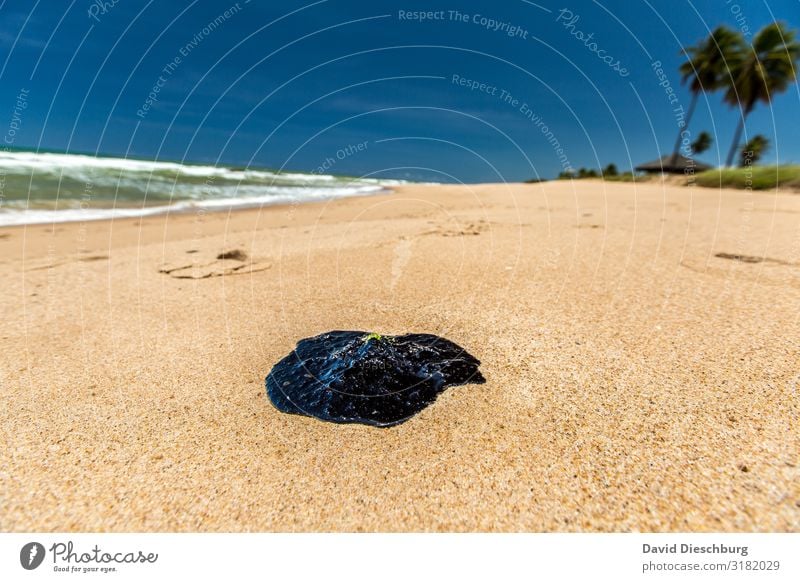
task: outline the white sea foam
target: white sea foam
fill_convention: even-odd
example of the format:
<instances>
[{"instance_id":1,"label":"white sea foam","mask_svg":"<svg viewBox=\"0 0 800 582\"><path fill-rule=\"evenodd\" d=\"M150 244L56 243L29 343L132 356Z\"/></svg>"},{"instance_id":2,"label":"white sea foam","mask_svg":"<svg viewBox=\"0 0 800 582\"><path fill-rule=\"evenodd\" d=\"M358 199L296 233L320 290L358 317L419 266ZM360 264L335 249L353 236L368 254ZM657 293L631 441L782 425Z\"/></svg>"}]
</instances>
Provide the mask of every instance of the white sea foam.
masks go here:
<instances>
[{"instance_id":1,"label":"white sea foam","mask_svg":"<svg viewBox=\"0 0 800 582\"><path fill-rule=\"evenodd\" d=\"M165 171L192 177L220 177L236 180L270 180L293 181L298 183L342 181L341 177L319 174L279 172L266 170L244 169L237 169L219 166L139 160L126 158L100 157L78 154L41 153L17 151L4 152L0 151L0 171L28 171L57 174L70 174L72 170L116 170L120 172L131 172L152 173ZM354 178L357 182L391 183L398 184L405 182L401 180L385 180L365 178Z\"/></svg>"},{"instance_id":2,"label":"white sea foam","mask_svg":"<svg viewBox=\"0 0 800 582\"><path fill-rule=\"evenodd\" d=\"M0 152L0 168L17 170L24 169L46 172L67 172L71 169L100 169L139 172L153 172L166 170L193 176L217 176L229 173L240 176L243 174L222 166L199 165L140 160L127 158L99 157L77 154L38 153L33 152ZM259 172L259 173L273 176L277 174L270 172Z\"/></svg>"},{"instance_id":3,"label":"white sea foam","mask_svg":"<svg viewBox=\"0 0 800 582\"><path fill-rule=\"evenodd\" d=\"M241 169L219 166L151 161L82 155L12 151L0 153L0 226L95 220L143 216L196 209L229 209L304 202L381 192L385 187L405 183L400 180L387 180L368 178L346 178L329 175L278 172L261 169Z\"/></svg>"},{"instance_id":4,"label":"white sea foam","mask_svg":"<svg viewBox=\"0 0 800 582\"><path fill-rule=\"evenodd\" d=\"M8 208L0 209L0 226L9 226L74 222L150 216L169 213L182 213L200 209L213 210L222 210L252 208L265 206L327 200L350 196L372 194L386 190L380 186L363 186L359 187L319 189L308 188L303 190L301 198L295 193L278 194L273 192L268 195L237 198L221 198L201 200L183 200L169 205L116 208L89 208L71 207L55 210L47 210L24 208Z\"/></svg>"}]
</instances>

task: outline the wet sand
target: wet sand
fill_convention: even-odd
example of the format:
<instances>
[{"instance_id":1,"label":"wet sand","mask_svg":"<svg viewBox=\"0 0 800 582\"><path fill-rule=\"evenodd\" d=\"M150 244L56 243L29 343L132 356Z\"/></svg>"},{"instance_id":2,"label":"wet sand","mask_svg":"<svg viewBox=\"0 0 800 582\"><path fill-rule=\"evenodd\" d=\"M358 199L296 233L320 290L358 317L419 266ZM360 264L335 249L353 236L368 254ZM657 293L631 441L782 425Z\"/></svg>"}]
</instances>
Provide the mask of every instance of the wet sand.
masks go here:
<instances>
[{"instance_id":1,"label":"wet sand","mask_svg":"<svg viewBox=\"0 0 800 582\"><path fill-rule=\"evenodd\" d=\"M526 185L406 186L386 195L237 212L0 229L0 272L3 294L0 345L0 530L17 531L800 531L800 195L582 181ZM480 359L486 384L452 387L420 414L392 429L332 424L276 411L264 393L264 376L300 339L333 329L432 333L447 337Z\"/></svg>"}]
</instances>

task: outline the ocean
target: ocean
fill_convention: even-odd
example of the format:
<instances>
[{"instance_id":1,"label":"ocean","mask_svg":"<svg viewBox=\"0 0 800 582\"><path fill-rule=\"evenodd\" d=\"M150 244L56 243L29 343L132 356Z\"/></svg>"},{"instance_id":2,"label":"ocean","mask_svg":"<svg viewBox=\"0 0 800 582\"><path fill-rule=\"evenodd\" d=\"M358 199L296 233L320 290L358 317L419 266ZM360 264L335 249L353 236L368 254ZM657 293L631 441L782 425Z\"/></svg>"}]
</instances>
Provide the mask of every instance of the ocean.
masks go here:
<instances>
[{"instance_id":1,"label":"ocean","mask_svg":"<svg viewBox=\"0 0 800 582\"><path fill-rule=\"evenodd\" d=\"M278 172L266 169L170 162L158 162L133 159L84 155L19 151L1 151L0 156L0 226L80 221L143 216L173 212L184 212L202 209L221 210L279 204L299 203L381 192L388 186L404 183L399 180L386 180L291 172Z\"/></svg>"}]
</instances>

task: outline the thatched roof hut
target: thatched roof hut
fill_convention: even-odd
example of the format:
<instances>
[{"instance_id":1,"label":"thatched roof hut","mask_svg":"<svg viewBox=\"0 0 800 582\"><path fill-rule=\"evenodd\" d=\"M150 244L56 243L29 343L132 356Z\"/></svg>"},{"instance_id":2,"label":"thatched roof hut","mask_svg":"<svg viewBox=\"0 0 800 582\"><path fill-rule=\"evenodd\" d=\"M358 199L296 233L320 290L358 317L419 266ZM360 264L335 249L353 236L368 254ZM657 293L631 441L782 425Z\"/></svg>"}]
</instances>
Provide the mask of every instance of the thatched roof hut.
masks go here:
<instances>
[{"instance_id":1,"label":"thatched roof hut","mask_svg":"<svg viewBox=\"0 0 800 582\"><path fill-rule=\"evenodd\" d=\"M712 166L681 155L674 156L671 154L667 154L659 159L645 163L635 167L636 171L648 173L672 173L676 174L697 173L707 170L712 169Z\"/></svg>"}]
</instances>

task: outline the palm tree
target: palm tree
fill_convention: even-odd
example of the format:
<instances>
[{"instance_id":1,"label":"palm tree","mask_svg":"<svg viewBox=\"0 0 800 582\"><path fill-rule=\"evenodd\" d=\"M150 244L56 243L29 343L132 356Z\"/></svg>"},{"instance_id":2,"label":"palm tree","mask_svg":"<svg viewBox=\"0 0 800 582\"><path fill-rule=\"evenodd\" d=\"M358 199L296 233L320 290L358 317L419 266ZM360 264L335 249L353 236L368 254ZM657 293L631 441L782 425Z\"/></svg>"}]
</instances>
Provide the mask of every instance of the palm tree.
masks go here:
<instances>
[{"instance_id":1,"label":"palm tree","mask_svg":"<svg viewBox=\"0 0 800 582\"><path fill-rule=\"evenodd\" d=\"M691 145L692 152L696 155L698 155L708 150L711 146L713 139L711 135L707 131L702 131L697 137L695 141Z\"/></svg>"},{"instance_id":2,"label":"palm tree","mask_svg":"<svg viewBox=\"0 0 800 582\"><path fill-rule=\"evenodd\" d=\"M689 82L689 88L692 94L692 98L687 112L685 124L679 130L677 139L673 151L671 163L675 164L681 144L683 131L688 125L694 112L699 95L704 91L713 91L725 85L730 63L735 61L745 45L744 40L741 34L725 26L719 26L705 39L693 46L686 48L683 52L689 58L679 67L683 83Z\"/></svg>"},{"instance_id":3,"label":"palm tree","mask_svg":"<svg viewBox=\"0 0 800 582\"><path fill-rule=\"evenodd\" d=\"M731 166L739 144L746 119L759 101L769 104L775 94L785 91L794 80L797 73L796 64L800 56L800 44L795 39L796 31L787 29L783 23L775 22L760 30L753 39L752 46L740 59L734 62L731 68L730 83L725 96L725 101L731 105L740 108L741 115L725 165Z\"/></svg>"},{"instance_id":4,"label":"palm tree","mask_svg":"<svg viewBox=\"0 0 800 582\"><path fill-rule=\"evenodd\" d=\"M750 139L740 152L740 167L743 167L757 163L768 149L769 147L769 140L764 136L759 134Z\"/></svg>"}]
</instances>

